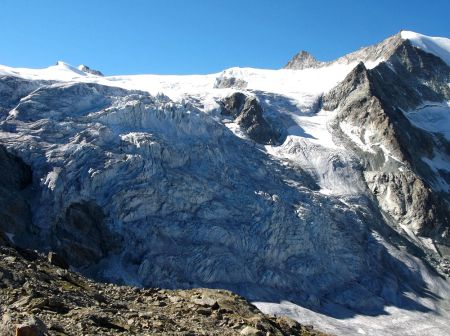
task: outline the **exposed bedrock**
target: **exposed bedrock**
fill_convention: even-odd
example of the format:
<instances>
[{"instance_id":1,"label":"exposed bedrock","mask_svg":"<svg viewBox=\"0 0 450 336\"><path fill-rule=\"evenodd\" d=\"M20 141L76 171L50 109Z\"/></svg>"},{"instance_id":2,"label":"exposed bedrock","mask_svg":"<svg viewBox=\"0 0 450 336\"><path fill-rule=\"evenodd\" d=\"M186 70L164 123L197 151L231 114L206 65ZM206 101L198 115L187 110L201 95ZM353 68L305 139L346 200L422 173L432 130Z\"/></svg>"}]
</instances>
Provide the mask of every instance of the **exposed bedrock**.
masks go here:
<instances>
[{"instance_id":1,"label":"exposed bedrock","mask_svg":"<svg viewBox=\"0 0 450 336\"><path fill-rule=\"evenodd\" d=\"M437 155L448 157L450 153L447 141L441 137L413 126L405 114L408 110L428 101L441 102L450 98L450 68L439 58L414 47L407 41L403 41L395 50L390 58L370 71L361 63L335 88L324 97L324 108L339 111L333 123L334 135L349 145L365 163L365 177L369 187L378 201L382 210L394 218L396 223L408 227L419 236L432 238L440 244L450 246L448 234L450 213L444 200L449 199L449 195L439 191L436 181L440 179L446 180L446 176L436 175L424 161L424 158L431 160ZM349 126L358 138L359 145L347 135Z\"/></svg>"},{"instance_id":2,"label":"exposed bedrock","mask_svg":"<svg viewBox=\"0 0 450 336\"><path fill-rule=\"evenodd\" d=\"M321 62L316 59L316 58L306 51L303 50L297 54L288 62L284 68L287 69L300 70L310 68L316 68L321 66L325 64L325 62Z\"/></svg>"},{"instance_id":3,"label":"exposed bedrock","mask_svg":"<svg viewBox=\"0 0 450 336\"><path fill-rule=\"evenodd\" d=\"M231 116L250 138L256 142L262 144L269 144L273 145L278 143L280 135L275 132L263 116L262 108L257 99L257 98L245 94L240 92L237 92L223 99L221 103L222 107L222 114L226 116Z\"/></svg>"},{"instance_id":4,"label":"exposed bedrock","mask_svg":"<svg viewBox=\"0 0 450 336\"><path fill-rule=\"evenodd\" d=\"M98 262L104 257L117 251L120 244L120 237L113 235L105 224L105 216L101 208L93 202L84 201L79 203L72 203L61 215L57 220L52 229L51 237L53 241L53 249L60 253L70 264L76 267L85 267Z\"/></svg>"}]
</instances>

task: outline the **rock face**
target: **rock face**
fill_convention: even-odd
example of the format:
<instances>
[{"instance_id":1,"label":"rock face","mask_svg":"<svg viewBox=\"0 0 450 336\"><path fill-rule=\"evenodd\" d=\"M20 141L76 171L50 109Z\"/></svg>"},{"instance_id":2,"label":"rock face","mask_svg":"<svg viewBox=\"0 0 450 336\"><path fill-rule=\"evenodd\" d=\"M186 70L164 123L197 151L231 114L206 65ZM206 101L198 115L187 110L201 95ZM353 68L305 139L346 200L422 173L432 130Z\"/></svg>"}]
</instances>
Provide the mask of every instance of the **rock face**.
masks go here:
<instances>
[{"instance_id":1,"label":"rock face","mask_svg":"<svg viewBox=\"0 0 450 336\"><path fill-rule=\"evenodd\" d=\"M237 92L227 97L222 102L222 115L234 117L236 122L250 138L256 142L262 144L269 144L273 145L277 143L280 136L275 132L264 118L261 106L255 97L248 96L239 92Z\"/></svg>"},{"instance_id":2,"label":"rock face","mask_svg":"<svg viewBox=\"0 0 450 336\"><path fill-rule=\"evenodd\" d=\"M96 283L75 273L59 268L47 262L43 256L31 251L17 251L0 245L0 296L2 301L0 308L0 335L5 336L84 335L141 335L145 334L158 335L237 335L241 334L250 335L249 331L255 331L259 334L284 335L327 336L321 332L309 329L292 320L272 317L263 314L244 299L228 291L220 290L199 289L182 291L137 288Z\"/></svg>"},{"instance_id":3,"label":"rock face","mask_svg":"<svg viewBox=\"0 0 450 336\"><path fill-rule=\"evenodd\" d=\"M18 336L43 336L47 334L47 329L41 320L33 317L32 317L28 320L21 324L16 326L16 331L15 335ZM4 333L6 334L9 332L5 330L4 329Z\"/></svg>"},{"instance_id":4,"label":"rock face","mask_svg":"<svg viewBox=\"0 0 450 336\"><path fill-rule=\"evenodd\" d=\"M106 225L105 220L105 216L101 208L93 202L83 202L70 204L63 215L52 228L52 236L54 240L53 246L72 265L76 267L85 266L99 262L104 257L108 254L116 250L119 244L118 238L114 237Z\"/></svg>"},{"instance_id":5,"label":"rock face","mask_svg":"<svg viewBox=\"0 0 450 336\"><path fill-rule=\"evenodd\" d=\"M301 51L296 55L288 62L284 68L287 69L300 70L308 68L316 68L321 66L326 63L316 60L311 54L306 51Z\"/></svg>"},{"instance_id":6,"label":"rock face","mask_svg":"<svg viewBox=\"0 0 450 336\"><path fill-rule=\"evenodd\" d=\"M409 171L400 174L388 173L375 173L371 171L365 173L365 177L370 188L379 201L381 207L394 218L396 223L410 223L411 230L421 236L436 236L436 238L442 236L444 232L448 231L448 219L444 211L439 214L438 201L434 196L432 192L417 175Z\"/></svg>"},{"instance_id":7,"label":"rock face","mask_svg":"<svg viewBox=\"0 0 450 336\"><path fill-rule=\"evenodd\" d=\"M448 141L414 126L403 112L419 106L424 101L442 102L450 99L450 67L439 58L415 47L407 40L397 44L388 60L368 71L362 62L349 74L343 82L325 96L324 107L331 110L338 109L338 115L334 123L335 136L348 138L341 129L351 127L359 130L353 133L364 143L365 150L353 143L354 150L366 161L365 177L369 187L378 201L381 208L393 218L395 225L407 227L420 236L433 238L436 242L441 254L446 254L450 243L447 237L450 223L450 214L447 204L433 194L440 191L435 179L446 179L446 173L440 176L430 173L430 169L422 158L432 158L436 156L450 157ZM448 202L450 194L442 195Z\"/></svg>"},{"instance_id":8,"label":"rock face","mask_svg":"<svg viewBox=\"0 0 450 336\"><path fill-rule=\"evenodd\" d=\"M285 69L289 69L300 70L308 68L318 68L336 64L349 64L361 62L368 64L376 64L389 58L390 58L399 45L405 42L401 35L401 32L400 32L374 45L362 48L354 52L350 53L331 62L321 62L316 60L312 55L305 51L302 51L297 54L286 64Z\"/></svg>"}]
</instances>

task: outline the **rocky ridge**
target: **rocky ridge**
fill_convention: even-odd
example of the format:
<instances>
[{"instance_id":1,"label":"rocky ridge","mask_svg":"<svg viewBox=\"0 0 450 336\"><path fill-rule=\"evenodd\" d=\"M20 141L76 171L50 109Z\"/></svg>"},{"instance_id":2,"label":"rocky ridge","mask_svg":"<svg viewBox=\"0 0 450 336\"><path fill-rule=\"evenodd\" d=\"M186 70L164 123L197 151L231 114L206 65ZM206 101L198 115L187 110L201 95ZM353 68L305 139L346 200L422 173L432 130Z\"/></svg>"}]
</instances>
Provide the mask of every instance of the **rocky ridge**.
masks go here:
<instances>
[{"instance_id":1,"label":"rocky ridge","mask_svg":"<svg viewBox=\"0 0 450 336\"><path fill-rule=\"evenodd\" d=\"M370 190L377 199L381 207L393 220L393 225L399 228L408 227L419 236L432 238L438 251L438 256L446 255L450 244L450 212L446 203L450 200L450 193L441 193L438 181L447 178L444 171L441 178L430 171L430 167L421 158L438 156L450 157L449 142L438 134L431 134L413 125L408 119L406 111L416 108L425 101L439 103L450 99L450 67L442 60L413 46L409 41L405 40L401 43L396 43L388 60L369 70L361 63L347 76L345 80L324 97L324 108L339 111L333 123L333 129L336 136L347 141L365 162L365 178ZM341 129L352 127L352 135L360 139L363 147L357 144ZM448 262L444 259L445 266Z\"/></svg>"},{"instance_id":2,"label":"rocky ridge","mask_svg":"<svg viewBox=\"0 0 450 336\"><path fill-rule=\"evenodd\" d=\"M327 62L318 61L311 54L306 51L302 51L296 55L285 65L284 69L301 70L307 68L318 68L328 66L335 64L350 64L356 62L363 62L369 65L377 64L381 61L387 60L397 48L401 44L405 42L404 38L403 40L400 32L376 44L362 48L356 51L343 56L335 60Z\"/></svg>"},{"instance_id":3,"label":"rocky ridge","mask_svg":"<svg viewBox=\"0 0 450 336\"><path fill-rule=\"evenodd\" d=\"M319 61L312 55L306 51L303 50L297 54L288 62L284 68L288 69L303 70L301 69L312 68L316 68L321 66L325 64L325 62L321 62Z\"/></svg>"}]
</instances>

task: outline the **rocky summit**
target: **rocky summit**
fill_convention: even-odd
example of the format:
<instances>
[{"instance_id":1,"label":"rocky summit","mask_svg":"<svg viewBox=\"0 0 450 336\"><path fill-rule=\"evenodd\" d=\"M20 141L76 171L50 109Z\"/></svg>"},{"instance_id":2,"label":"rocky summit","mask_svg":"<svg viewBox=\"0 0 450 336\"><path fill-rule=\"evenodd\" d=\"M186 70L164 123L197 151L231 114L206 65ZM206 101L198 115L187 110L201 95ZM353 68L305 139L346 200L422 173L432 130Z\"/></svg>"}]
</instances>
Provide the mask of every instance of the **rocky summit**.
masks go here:
<instances>
[{"instance_id":1,"label":"rocky summit","mask_svg":"<svg viewBox=\"0 0 450 336\"><path fill-rule=\"evenodd\" d=\"M326 63L305 52L298 53L282 70L231 68L215 74L184 76L137 75L108 76L84 66L75 67L62 62L44 69L0 67L0 229L4 250L3 292L8 300L3 313L4 326L23 326L24 334L33 329L72 333L180 332L237 334L306 333L308 324L333 335L449 335L450 310L450 39L402 31L385 40ZM228 291L239 294L271 318ZM27 289L26 283L35 283L37 289ZM279 316L292 317L298 325ZM39 253L48 254L48 264ZM250 323L257 316L262 322Z\"/></svg>"}]
</instances>

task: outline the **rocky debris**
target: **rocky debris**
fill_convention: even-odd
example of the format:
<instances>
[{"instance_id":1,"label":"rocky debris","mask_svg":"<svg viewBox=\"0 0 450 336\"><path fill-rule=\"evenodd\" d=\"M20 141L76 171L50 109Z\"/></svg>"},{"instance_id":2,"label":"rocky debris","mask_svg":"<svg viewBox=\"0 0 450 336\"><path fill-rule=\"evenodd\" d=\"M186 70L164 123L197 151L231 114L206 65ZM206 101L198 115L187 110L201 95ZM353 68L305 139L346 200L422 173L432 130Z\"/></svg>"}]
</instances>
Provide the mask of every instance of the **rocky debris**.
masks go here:
<instances>
[{"instance_id":1,"label":"rocky debris","mask_svg":"<svg viewBox=\"0 0 450 336\"><path fill-rule=\"evenodd\" d=\"M0 295L2 302L0 309L0 334L5 336L84 335L245 335L326 335L286 318L276 318L265 315L241 297L225 290L200 289L182 290L147 289L94 282L78 274L55 266L43 255L30 251L25 255L35 255L36 259L32 261L28 260L18 251L10 247L0 246Z\"/></svg>"},{"instance_id":2,"label":"rocky debris","mask_svg":"<svg viewBox=\"0 0 450 336\"><path fill-rule=\"evenodd\" d=\"M89 67L85 65L80 65L79 67L78 65L78 70L83 71L83 72L98 76L104 76L102 72L98 71L99 70L92 69Z\"/></svg>"},{"instance_id":3,"label":"rocky debris","mask_svg":"<svg viewBox=\"0 0 450 336\"><path fill-rule=\"evenodd\" d=\"M297 54L288 62L284 68L287 69L300 70L308 68L316 68L321 66L325 64L325 62L321 62L316 59L316 58L306 51L303 50Z\"/></svg>"},{"instance_id":4,"label":"rocky debris","mask_svg":"<svg viewBox=\"0 0 450 336\"><path fill-rule=\"evenodd\" d=\"M275 145L278 141L279 135L274 131L263 116L263 112L261 106L255 97L246 95L240 92L237 92L223 99L221 103L222 107L222 115L234 117L236 122L250 138L256 142L262 144L270 144Z\"/></svg>"}]
</instances>

